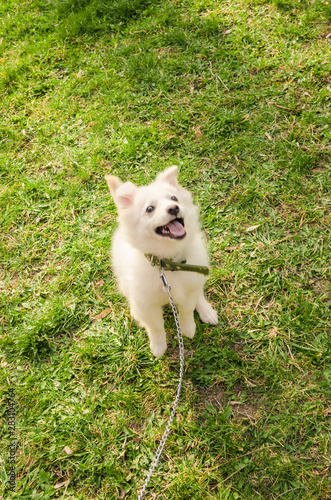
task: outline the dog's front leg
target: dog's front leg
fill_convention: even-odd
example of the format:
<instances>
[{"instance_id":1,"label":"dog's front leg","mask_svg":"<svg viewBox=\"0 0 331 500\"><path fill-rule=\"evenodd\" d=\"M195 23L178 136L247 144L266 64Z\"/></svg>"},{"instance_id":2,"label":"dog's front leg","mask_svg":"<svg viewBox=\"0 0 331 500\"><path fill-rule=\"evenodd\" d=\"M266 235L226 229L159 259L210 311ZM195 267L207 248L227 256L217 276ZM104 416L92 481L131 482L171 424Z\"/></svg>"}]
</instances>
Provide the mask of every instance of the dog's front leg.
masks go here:
<instances>
[{"instance_id":1,"label":"dog's front leg","mask_svg":"<svg viewBox=\"0 0 331 500\"><path fill-rule=\"evenodd\" d=\"M186 297L185 303L179 304L179 320L181 328L183 335L189 338L193 338L195 333L196 328L196 324L194 318L194 311L196 302L195 298L191 297Z\"/></svg>"},{"instance_id":2,"label":"dog's front leg","mask_svg":"<svg viewBox=\"0 0 331 500\"><path fill-rule=\"evenodd\" d=\"M217 312L206 299L203 294L201 294L198 301L197 306L196 308L201 320L205 323L208 323L213 325L217 325L218 323L218 317Z\"/></svg>"},{"instance_id":3,"label":"dog's front leg","mask_svg":"<svg viewBox=\"0 0 331 500\"><path fill-rule=\"evenodd\" d=\"M166 339L166 333L164 328L164 324L162 307L157 304L150 304L147 306L144 304L131 304L131 315L137 320L140 325L146 329L149 337L151 350L155 357L161 357L165 352L167 348Z\"/></svg>"}]
</instances>

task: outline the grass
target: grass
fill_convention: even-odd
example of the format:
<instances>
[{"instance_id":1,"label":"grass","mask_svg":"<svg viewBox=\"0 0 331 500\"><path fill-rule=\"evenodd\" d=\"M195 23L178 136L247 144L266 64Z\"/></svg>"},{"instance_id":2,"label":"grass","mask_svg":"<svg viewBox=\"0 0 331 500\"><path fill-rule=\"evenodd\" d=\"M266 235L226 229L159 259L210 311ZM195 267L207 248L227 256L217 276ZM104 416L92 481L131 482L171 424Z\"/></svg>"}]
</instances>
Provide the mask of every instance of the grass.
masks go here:
<instances>
[{"instance_id":1,"label":"grass","mask_svg":"<svg viewBox=\"0 0 331 500\"><path fill-rule=\"evenodd\" d=\"M108 171L142 185L166 166L179 164L181 183L191 190L200 208L202 224L208 239L213 267L206 292L219 311L220 325L214 328L199 323L194 341L185 340L185 380L178 412L156 474L152 477L146 498L164 499L325 500L331 497L330 408L331 364L330 315L330 107L331 103L330 6L321 0L244 0L221 2L214 0L118 0L113 2L65 0L6 2L0 5L1 179L1 428L3 443L0 472L2 497L26 499L134 499L143 482L169 416L177 382L179 362L174 323L169 310L166 314L169 350L159 361L151 355L145 333L130 318L127 302L119 295L109 265L110 240L117 220L103 176ZM16 392L16 483L13 493L9 489L9 454L8 401L10 388Z\"/></svg>"}]
</instances>

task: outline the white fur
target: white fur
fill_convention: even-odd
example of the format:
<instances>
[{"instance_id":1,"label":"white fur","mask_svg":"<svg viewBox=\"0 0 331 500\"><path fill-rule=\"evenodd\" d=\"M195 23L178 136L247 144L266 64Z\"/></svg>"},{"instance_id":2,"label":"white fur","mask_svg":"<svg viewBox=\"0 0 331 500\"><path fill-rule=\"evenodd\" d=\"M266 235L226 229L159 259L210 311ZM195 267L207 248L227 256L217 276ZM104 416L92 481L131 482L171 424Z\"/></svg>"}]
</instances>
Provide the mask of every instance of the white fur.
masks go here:
<instances>
[{"instance_id":1,"label":"white fur","mask_svg":"<svg viewBox=\"0 0 331 500\"><path fill-rule=\"evenodd\" d=\"M152 266L145 256L146 253L180 262L184 260L189 264L208 266L208 256L199 226L197 208L193 205L191 194L177 183L177 167L173 166L160 173L149 186L138 187L129 182L122 183L116 176L105 176L112 195L117 206L119 224L114 236L112 246L112 259L113 267L120 289L129 301L132 315L147 331L149 337L151 350L156 357L162 356L166 350L166 333L164 327L162 307L168 303L168 296L163 290L158 268ZM167 271L166 275L174 300L178 306L180 323L183 334L192 339L196 328L193 312L197 310L203 322L214 324L218 322L217 313L207 301L202 293L206 278L198 273L182 271ZM178 216L184 219L186 235L183 239L174 239L156 234L155 229L170 222L174 217L167 212L175 205L179 208ZM155 207L151 213L145 211L150 206ZM170 200L174 195L179 201Z\"/></svg>"}]
</instances>

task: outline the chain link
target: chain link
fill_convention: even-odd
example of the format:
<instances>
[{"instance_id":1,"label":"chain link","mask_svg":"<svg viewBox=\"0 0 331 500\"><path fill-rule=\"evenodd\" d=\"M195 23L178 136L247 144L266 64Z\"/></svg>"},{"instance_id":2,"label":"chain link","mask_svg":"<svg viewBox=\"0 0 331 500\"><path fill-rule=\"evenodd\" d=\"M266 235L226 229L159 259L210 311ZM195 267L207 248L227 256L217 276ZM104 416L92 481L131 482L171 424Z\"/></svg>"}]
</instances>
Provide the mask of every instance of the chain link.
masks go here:
<instances>
[{"instance_id":1,"label":"chain link","mask_svg":"<svg viewBox=\"0 0 331 500\"><path fill-rule=\"evenodd\" d=\"M171 288L166 279L163 268L159 268L160 276L164 284L163 288L164 292L168 294L170 303L175 321L179 345L180 359L180 372L176 398L172 408L170 417L164 433L149 470L144 484L141 491L138 496L138 500L142 500L144 496L146 488L148 484L161 455L169 434L179 400L182 384L184 372L184 349L182 333L179 321L178 312L175 304L171 295Z\"/></svg>"}]
</instances>

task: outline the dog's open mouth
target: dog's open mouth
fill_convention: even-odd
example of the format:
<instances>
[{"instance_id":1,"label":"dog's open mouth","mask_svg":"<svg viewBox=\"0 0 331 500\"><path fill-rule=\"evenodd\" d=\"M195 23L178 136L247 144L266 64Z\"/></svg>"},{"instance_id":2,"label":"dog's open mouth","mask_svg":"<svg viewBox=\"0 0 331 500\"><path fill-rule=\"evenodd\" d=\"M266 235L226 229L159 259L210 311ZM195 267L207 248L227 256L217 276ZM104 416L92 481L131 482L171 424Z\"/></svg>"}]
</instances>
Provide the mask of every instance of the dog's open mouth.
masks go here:
<instances>
[{"instance_id":1,"label":"dog's open mouth","mask_svg":"<svg viewBox=\"0 0 331 500\"><path fill-rule=\"evenodd\" d=\"M174 239L181 239L185 237L186 233L184 226L184 222L182 218L176 218L168 223L168 224L156 228L156 233L162 236L167 237Z\"/></svg>"}]
</instances>

